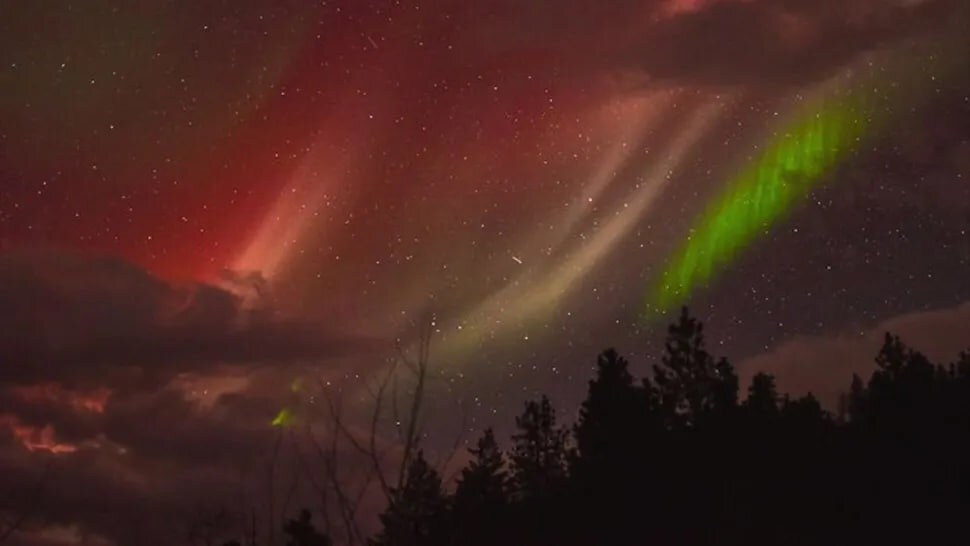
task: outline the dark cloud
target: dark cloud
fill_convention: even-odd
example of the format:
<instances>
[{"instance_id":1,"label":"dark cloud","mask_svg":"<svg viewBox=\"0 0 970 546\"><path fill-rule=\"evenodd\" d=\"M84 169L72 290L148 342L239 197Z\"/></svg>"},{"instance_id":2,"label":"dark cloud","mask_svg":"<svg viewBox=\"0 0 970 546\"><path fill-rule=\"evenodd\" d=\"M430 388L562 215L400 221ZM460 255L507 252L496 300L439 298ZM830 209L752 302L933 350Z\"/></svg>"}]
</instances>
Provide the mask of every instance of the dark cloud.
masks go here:
<instances>
[{"instance_id":1,"label":"dark cloud","mask_svg":"<svg viewBox=\"0 0 970 546\"><path fill-rule=\"evenodd\" d=\"M123 544L166 543L183 530L166 528L166 520L188 525L193 515L184 511L198 504L221 505L238 499L238 488L252 485L246 470L271 451L280 431L269 426L270 419L294 396L287 389L289 378L308 369L334 371L349 360L381 348L380 342L342 334L329 325L286 317L271 307L262 280L251 275L226 275L227 288L201 283L170 283L118 258L49 251L25 251L0 254L0 286L16 288L0 292L0 394L0 513L31 513L31 529L19 540L43 544L44 528L77 525ZM42 509L34 510L32 490L44 459L54 457L45 483ZM150 532L162 542L152 542L142 534Z\"/></svg>"},{"instance_id":2,"label":"dark cloud","mask_svg":"<svg viewBox=\"0 0 970 546\"><path fill-rule=\"evenodd\" d=\"M25 456L12 449L4 449L0 455L5 471L0 483L3 490L13 493L3 500L0 510L11 514L25 513L29 515L25 530L34 530L57 526L73 526L111 538L115 544L165 544L184 537L184 529L191 520L185 510L204 503L231 503L232 495L242 484L235 467L221 467L201 461L194 465L176 464L159 458L145 458L103 450L85 450L53 459L39 492L35 494L40 474L35 456ZM251 446L251 454L264 455L267 450L264 446Z\"/></svg>"},{"instance_id":3,"label":"dark cloud","mask_svg":"<svg viewBox=\"0 0 970 546\"><path fill-rule=\"evenodd\" d=\"M680 85L720 85L788 86L805 84L829 76L860 54L930 30L936 30L967 14L958 0L652 0L583 1L555 3L535 0L514 2L458 3L446 20L448 32L460 27L463 31L450 38L463 61L481 72L514 57L519 68L580 86L589 93L604 82L590 75L608 72L626 77L610 80L623 85L643 85L643 78Z\"/></svg>"},{"instance_id":4,"label":"dark cloud","mask_svg":"<svg viewBox=\"0 0 970 546\"><path fill-rule=\"evenodd\" d=\"M685 83L736 84L800 84L826 76L858 54L927 28L939 25L952 10L953 3L948 1L899 2L883 0L798 0L764 1L717 1L705 8L664 19L647 29L627 60L653 77Z\"/></svg>"},{"instance_id":5,"label":"dark cloud","mask_svg":"<svg viewBox=\"0 0 970 546\"><path fill-rule=\"evenodd\" d=\"M37 428L49 426L55 442L73 445L77 449L53 456L44 449L28 450L10 435L0 434L0 503L0 513L30 514L28 531L54 526L75 526L110 538L117 544L167 544L181 536L194 517L193 508L203 505L237 510L239 502L254 503L265 500L266 467L283 432L267 425L281 402L248 390L221 396L205 405L187 399L182 391L161 386L155 391L113 393L102 412L85 413L51 402L25 402L7 395L5 410L17 413L18 425ZM283 467L279 475L288 476L297 469L289 439L278 461ZM254 498L240 499L240 491L248 491ZM50 467L42 482L44 460ZM283 487L283 478L273 487ZM35 492L40 482L43 490Z\"/></svg>"},{"instance_id":6,"label":"dark cloud","mask_svg":"<svg viewBox=\"0 0 970 546\"><path fill-rule=\"evenodd\" d=\"M163 390L159 392L113 397L106 409L103 425L105 435L132 452L142 456L182 462L189 466L200 463L209 464L227 464L256 445L269 445L274 432L267 426L274 413L280 409L281 402L264 397L235 393L220 397L212 407L202 408L186 400L182 393L172 390Z\"/></svg>"},{"instance_id":7,"label":"dark cloud","mask_svg":"<svg viewBox=\"0 0 970 546\"><path fill-rule=\"evenodd\" d=\"M52 379L67 381L91 378L95 369L124 374L125 370L140 369L165 376L222 363L320 361L379 346L379 342L341 334L331 325L310 323L280 316L271 309L249 303L240 295L220 287L198 283L178 285L166 282L127 262L111 257L96 257L60 252L11 252L0 255L0 285L17 288L0 292L0 359L11 364L0 369L0 380L22 382Z\"/></svg>"}]
</instances>

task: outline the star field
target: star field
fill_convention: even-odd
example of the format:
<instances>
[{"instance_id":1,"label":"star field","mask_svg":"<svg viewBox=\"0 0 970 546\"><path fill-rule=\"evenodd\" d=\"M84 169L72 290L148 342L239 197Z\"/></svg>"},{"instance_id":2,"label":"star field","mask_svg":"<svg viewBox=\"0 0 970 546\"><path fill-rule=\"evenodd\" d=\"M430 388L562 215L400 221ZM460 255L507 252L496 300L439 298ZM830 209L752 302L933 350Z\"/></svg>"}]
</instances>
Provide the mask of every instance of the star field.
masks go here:
<instances>
[{"instance_id":1,"label":"star field","mask_svg":"<svg viewBox=\"0 0 970 546\"><path fill-rule=\"evenodd\" d=\"M567 417L576 411L599 350L614 345L644 375L660 350L666 315L644 315L688 305L705 322L713 352L730 356L744 379L760 368L777 375L780 391L813 392L832 405L847 376L871 361L836 367L832 346L865 350L891 325L929 352L950 356L970 332L964 320L970 296L970 63L964 42L970 14L960 1L655 0L606 2L300 1L205 3L151 1L134 4L100 1L83 3L16 3L0 8L0 228L0 278L11 290L0 298L1 396L11 407L0 411L1 467L23 470L56 450L65 472L104 489L107 509L81 510L84 499L62 491L44 524L83 528L119 545L107 513L130 504L177 506L170 484L205 473L215 489L227 490L242 466L231 455L273 437L269 424L282 408L316 401L289 385L298 376L341 386L351 405L368 401L373 379L402 351L414 351L422 324L433 322L426 445L445 451L457 428L506 427L525 399L546 392ZM187 454L137 426L149 420ZM837 139L824 123L831 117L843 125ZM822 129L798 133L815 119ZM751 197L778 190L775 200Z\"/></svg>"}]
</instances>

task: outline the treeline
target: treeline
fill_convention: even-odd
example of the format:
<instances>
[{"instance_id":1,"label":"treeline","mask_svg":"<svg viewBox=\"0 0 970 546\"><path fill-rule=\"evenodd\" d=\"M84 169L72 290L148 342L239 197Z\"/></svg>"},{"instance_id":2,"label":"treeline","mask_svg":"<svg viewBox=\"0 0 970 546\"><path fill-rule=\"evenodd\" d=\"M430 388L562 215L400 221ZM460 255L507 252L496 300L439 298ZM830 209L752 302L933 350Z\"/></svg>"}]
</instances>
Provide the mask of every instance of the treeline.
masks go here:
<instances>
[{"instance_id":1,"label":"treeline","mask_svg":"<svg viewBox=\"0 0 970 546\"><path fill-rule=\"evenodd\" d=\"M888 333L868 382L853 375L841 415L828 414L811 394L796 399L777 393L772 376L756 374L741 401L737 374L726 359L715 359L705 348L703 327L684 310L669 330L664 353L651 378L634 379L626 361L613 350L604 351L575 425L560 425L548 397L526 403L508 451L502 452L491 430L484 431L450 495L420 452L410 463L402 486L392 491L373 546L519 545L854 544L899 543L967 544L970 537L970 356L963 352L956 363L939 366ZM330 542L310 526L308 514L290 524L291 546L322 546Z\"/></svg>"}]
</instances>

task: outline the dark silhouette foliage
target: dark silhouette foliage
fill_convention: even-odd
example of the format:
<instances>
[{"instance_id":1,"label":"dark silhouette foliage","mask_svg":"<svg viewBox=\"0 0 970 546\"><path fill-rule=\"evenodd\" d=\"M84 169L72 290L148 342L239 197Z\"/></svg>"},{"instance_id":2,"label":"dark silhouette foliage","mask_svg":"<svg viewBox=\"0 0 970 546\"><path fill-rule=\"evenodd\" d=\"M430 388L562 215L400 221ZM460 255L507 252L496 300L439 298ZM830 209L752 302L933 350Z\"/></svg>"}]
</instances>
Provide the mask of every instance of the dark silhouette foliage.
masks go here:
<instances>
[{"instance_id":1,"label":"dark silhouette foliage","mask_svg":"<svg viewBox=\"0 0 970 546\"><path fill-rule=\"evenodd\" d=\"M567 437L568 431L557 426L555 412L547 396L542 396L539 401L528 401L521 416L516 418L516 426L519 431L512 436L513 446L511 454L511 478L517 498L531 501L548 497L558 492L564 484L566 475Z\"/></svg>"},{"instance_id":2,"label":"dark silhouette foliage","mask_svg":"<svg viewBox=\"0 0 970 546\"><path fill-rule=\"evenodd\" d=\"M516 421L507 458L489 428L471 450L472 460L459 476L453 496L445 495L438 475L419 456L410 466L404 488L396 492L381 519L384 528L373 544L407 546L421 544L479 545L492 544L551 545L730 544L745 545L888 544L905 543L965 544L970 533L964 522L970 506L970 353L961 353L954 363L938 365L888 333L868 379L852 375L836 418L811 393L796 397L779 393L772 375L755 374L741 402L737 375L731 364L706 352L703 325L684 310L670 327L665 348L650 378L635 379L628 362L611 349L602 352L574 426L562 427L547 396L527 403Z\"/></svg>"},{"instance_id":3,"label":"dark silhouette foliage","mask_svg":"<svg viewBox=\"0 0 970 546\"><path fill-rule=\"evenodd\" d=\"M489 427L478 441L476 447L468 449L473 458L458 479L452 503L453 509L452 518L454 543L472 545L493 545L500 537L501 527L507 524L508 492L508 478L502 453L496 441L493 431Z\"/></svg>"},{"instance_id":4,"label":"dark silhouette foliage","mask_svg":"<svg viewBox=\"0 0 970 546\"><path fill-rule=\"evenodd\" d=\"M306 510L302 510L298 518L288 521L284 526L284 532L287 538L286 546L330 546L331 542L329 538L318 531L311 522L311 517L310 512Z\"/></svg>"},{"instance_id":5,"label":"dark silhouette foliage","mask_svg":"<svg viewBox=\"0 0 970 546\"><path fill-rule=\"evenodd\" d=\"M716 360L706 349L703 329L703 325L684 308L677 322L669 326L668 335L660 365L654 366L654 380L657 386L661 408L665 419L670 428L699 426L713 417L726 415L737 403L738 379L731 366L725 359Z\"/></svg>"},{"instance_id":6,"label":"dark silhouette foliage","mask_svg":"<svg viewBox=\"0 0 970 546\"><path fill-rule=\"evenodd\" d=\"M776 389L774 377L759 371L752 379L744 405L750 418L754 421L768 423L773 422L779 416L779 396Z\"/></svg>"},{"instance_id":7,"label":"dark silhouette foliage","mask_svg":"<svg viewBox=\"0 0 970 546\"><path fill-rule=\"evenodd\" d=\"M643 436L648 430L652 421L652 392L649 386L637 386L628 369L628 362L617 354L614 349L608 349L598 356L597 377L589 382L588 396L582 405L574 432L579 456L575 465L589 468L598 467L596 471L606 471L618 460L626 458L635 459L644 454ZM641 434L630 434L638 430Z\"/></svg>"},{"instance_id":8,"label":"dark silhouette foliage","mask_svg":"<svg viewBox=\"0 0 970 546\"><path fill-rule=\"evenodd\" d=\"M416 456L409 464L402 487L391 491L389 504L380 518L384 530L371 542L375 546L427 546L442 545L447 543L446 513L448 509L448 502L442 490L441 480L437 472L428 464L422 452L418 451Z\"/></svg>"},{"instance_id":9,"label":"dark silhouette foliage","mask_svg":"<svg viewBox=\"0 0 970 546\"><path fill-rule=\"evenodd\" d=\"M312 517L310 511L303 508L296 519L289 519L283 525L283 533L285 540L285 546L331 546L332 542L328 535L317 530L311 521ZM256 546L258 542L254 529L245 541L235 540L230 540L222 543L222 546ZM208 540L205 544L211 544Z\"/></svg>"}]
</instances>

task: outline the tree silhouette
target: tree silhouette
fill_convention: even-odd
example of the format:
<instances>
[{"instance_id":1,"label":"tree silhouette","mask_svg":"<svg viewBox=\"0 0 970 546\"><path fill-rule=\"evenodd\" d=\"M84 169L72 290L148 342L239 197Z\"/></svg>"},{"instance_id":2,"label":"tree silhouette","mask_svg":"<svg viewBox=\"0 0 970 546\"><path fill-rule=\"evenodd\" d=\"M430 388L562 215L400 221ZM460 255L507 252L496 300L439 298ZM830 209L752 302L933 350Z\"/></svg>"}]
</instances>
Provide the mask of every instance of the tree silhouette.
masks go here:
<instances>
[{"instance_id":1,"label":"tree silhouette","mask_svg":"<svg viewBox=\"0 0 970 546\"><path fill-rule=\"evenodd\" d=\"M518 418L507 460L489 428L469 451L472 459L461 471L452 498L446 496L439 476L427 463L422 452L416 450L398 484L386 483L388 503L380 518L382 530L370 543L375 546L480 546L505 543L538 546L676 544L794 544L965 543L969 534L964 522L970 500L970 352L943 367L887 333L868 378L853 374L840 418L836 420L811 393L795 397L779 393L772 375L755 373L739 406L737 376L727 359L716 360L706 351L703 326L684 309L669 330L664 352L651 380L636 381L626 360L611 348L598 355L596 371L573 426L561 426L547 396L527 402ZM323 546L331 542L313 527L305 511L284 527L289 546Z\"/></svg>"},{"instance_id":2,"label":"tree silhouette","mask_svg":"<svg viewBox=\"0 0 970 546\"><path fill-rule=\"evenodd\" d=\"M788 426L795 430L802 431L814 429L829 421L830 417L822 408L818 400L811 392L803 396L795 399L785 398L782 405L781 414L782 418Z\"/></svg>"},{"instance_id":3,"label":"tree silhouette","mask_svg":"<svg viewBox=\"0 0 970 546\"><path fill-rule=\"evenodd\" d=\"M628 362L613 349L608 349L597 357L597 376L589 382L588 394L579 411L579 418L574 429L577 450L571 462L572 493L577 499L578 505L573 507L577 514L573 521L586 520L587 533L578 533L587 541L605 541L618 545L624 535L630 535L630 526L639 524L632 511L649 505L643 494L649 483L649 446L658 423L654 410L652 385L647 380L641 385L636 384L629 370Z\"/></svg>"},{"instance_id":4,"label":"tree silhouette","mask_svg":"<svg viewBox=\"0 0 970 546\"><path fill-rule=\"evenodd\" d=\"M759 372L753 377L744 406L752 418L759 421L772 421L778 416L779 410L779 397L776 389L774 376Z\"/></svg>"},{"instance_id":5,"label":"tree silhouette","mask_svg":"<svg viewBox=\"0 0 970 546\"><path fill-rule=\"evenodd\" d=\"M959 358L954 367L954 376L963 380L970 379L970 351L965 351L960 353Z\"/></svg>"},{"instance_id":6,"label":"tree silhouette","mask_svg":"<svg viewBox=\"0 0 970 546\"><path fill-rule=\"evenodd\" d=\"M297 519L292 519L286 522L283 529L287 539L286 546L331 546L331 541L327 536L319 532L314 526L311 521L310 511L303 509Z\"/></svg>"},{"instance_id":7,"label":"tree silhouette","mask_svg":"<svg viewBox=\"0 0 970 546\"><path fill-rule=\"evenodd\" d=\"M555 412L548 398L544 394L539 401L527 401L522 416L516 417L516 425L518 432L513 435L513 447L511 455L511 478L515 491L519 498L528 499L540 498L555 493L562 487L566 473L566 443L568 431L557 426Z\"/></svg>"},{"instance_id":8,"label":"tree silhouette","mask_svg":"<svg viewBox=\"0 0 970 546\"><path fill-rule=\"evenodd\" d=\"M464 539L456 543L472 545L497 543L500 526L505 523L503 519L508 502L507 475L504 469L504 459L490 427L478 441L476 447L468 449L473 457L468 466L463 469L458 480L453 500L453 521L455 529Z\"/></svg>"},{"instance_id":9,"label":"tree silhouette","mask_svg":"<svg viewBox=\"0 0 970 546\"><path fill-rule=\"evenodd\" d=\"M939 415L938 403L945 403L942 391L947 373L945 369L934 365L922 354L906 346L899 337L887 332L882 345L875 359L876 368L865 387L861 379L853 375L849 398L849 409L852 423L857 427L885 431L906 429L916 433Z\"/></svg>"},{"instance_id":10,"label":"tree silhouette","mask_svg":"<svg viewBox=\"0 0 970 546\"><path fill-rule=\"evenodd\" d=\"M432 546L447 543L445 520L448 504L442 490L441 480L438 474L425 460L423 452L419 450L409 463L402 486L391 490L389 504L380 518L383 528L379 535L371 543L376 546Z\"/></svg>"},{"instance_id":11,"label":"tree silhouette","mask_svg":"<svg viewBox=\"0 0 970 546\"><path fill-rule=\"evenodd\" d=\"M557 426L555 412L547 396L542 396L540 400L526 402L523 413L515 419L517 432L512 435L512 449L510 455L510 481L512 485L514 539L510 542L526 544L555 544L558 540L557 532L563 532L562 521L557 518L562 512L567 480L567 448L568 430Z\"/></svg>"},{"instance_id":12,"label":"tree silhouette","mask_svg":"<svg viewBox=\"0 0 970 546\"><path fill-rule=\"evenodd\" d=\"M669 326L664 355L659 366L654 366L654 380L658 390L661 407L669 427L694 426L715 415L728 413L737 403L737 377L729 363L724 359L717 361L706 351L702 323L690 316L686 307L682 311L677 322Z\"/></svg>"},{"instance_id":13,"label":"tree silhouette","mask_svg":"<svg viewBox=\"0 0 970 546\"><path fill-rule=\"evenodd\" d=\"M862 423L867 417L867 395L866 388L862 380L857 374L853 374L850 386L848 411L850 422L856 424Z\"/></svg>"},{"instance_id":14,"label":"tree silhouette","mask_svg":"<svg viewBox=\"0 0 970 546\"><path fill-rule=\"evenodd\" d=\"M599 355L597 365L597 377L589 382L588 394L580 409L579 418L575 428L575 436L581 465L594 465L607 464L629 456L636 457L642 449L640 438L647 433L650 422L650 397L649 386L637 386L628 370L628 362L613 349L608 349Z\"/></svg>"}]
</instances>

